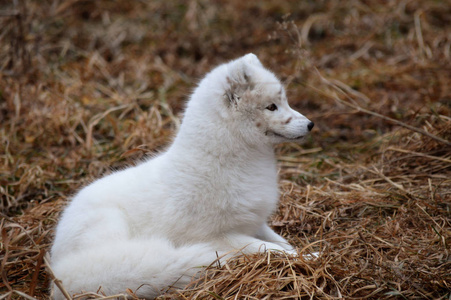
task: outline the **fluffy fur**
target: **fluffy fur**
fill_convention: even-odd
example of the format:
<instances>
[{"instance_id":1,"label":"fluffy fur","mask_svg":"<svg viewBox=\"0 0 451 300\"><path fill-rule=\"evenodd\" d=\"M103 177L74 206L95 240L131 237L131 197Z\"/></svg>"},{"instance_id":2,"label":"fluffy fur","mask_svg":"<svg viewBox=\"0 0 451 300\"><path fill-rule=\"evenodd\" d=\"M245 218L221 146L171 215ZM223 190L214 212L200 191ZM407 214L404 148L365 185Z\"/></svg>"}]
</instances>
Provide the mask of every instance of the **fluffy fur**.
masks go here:
<instances>
[{"instance_id":1,"label":"fluffy fur","mask_svg":"<svg viewBox=\"0 0 451 300\"><path fill-rule=\"evenodd\" d=\"M167 151L140 164L104 177L83 188L64 211L56 230L56 236L51 252L51 268L71 294L84 291L95 292L100 288L107 295L133 290L139 297L153 298L169 287L184 287L201 268L209 265L220 255L235 250L250 253L272 249L295 254L295 249L267 225L267 219L275 211L278 200L277 170L273 147L277 143L288 141L299 141L313 128L313 123L289 107L283 86L271 72L265 69L255 55L249 54L220 66L206 75L188 101L182 124L178 133ZM58 289L54 289L54 299L63 299Z\"/></svg>"}]
</instances>

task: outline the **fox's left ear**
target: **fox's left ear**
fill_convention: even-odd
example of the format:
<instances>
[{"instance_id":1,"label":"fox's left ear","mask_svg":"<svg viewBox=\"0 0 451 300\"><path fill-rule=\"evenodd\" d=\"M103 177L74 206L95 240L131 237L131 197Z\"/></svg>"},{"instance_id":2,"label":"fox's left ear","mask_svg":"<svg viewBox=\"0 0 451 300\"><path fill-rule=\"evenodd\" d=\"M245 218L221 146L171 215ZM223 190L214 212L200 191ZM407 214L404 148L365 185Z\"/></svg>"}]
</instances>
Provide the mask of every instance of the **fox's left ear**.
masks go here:
<instances>
[{"instance_id":1,"label":"fox's left ear","mask_svg":"<svg viewBox=\"0 0 451 300\"><path fill-rule=\"evenodd\" d=\"M242 96L244 92L249 91L254 89L255 85L254 79L256 70L254 70L258 67L263 67L261 63L258 59L254 54L248 54L236 60L231 64L230 69L229 75L227 78L228 86L226 91L226 95L230 103L236 104Z\"/></svg>"},{"instance_id":2,"label":"fox's left ear","mask_svg":"<svg viewBox=\"0 0 451 300\"><path fill-rule=\"evenodd\" d=\"M241 85L247 85L251 83L253 78L256 71L255 69L263 66L258 59L254 54L248 54L232 62L230 68L229 75L231 80Z\"/></svg>"},{"instance_id":3,"label":"fox's left ear","mask_svg":"<svg viewBox=\"0 0 451 300\"><path fill-rule=\"evenodd\" d=\"M256 55L252 53L251 53L244 55L241 59L247 63L251 65L253 65L259 67L263 67L262 63L260 61Z\"/></svg>"}]
</instances>

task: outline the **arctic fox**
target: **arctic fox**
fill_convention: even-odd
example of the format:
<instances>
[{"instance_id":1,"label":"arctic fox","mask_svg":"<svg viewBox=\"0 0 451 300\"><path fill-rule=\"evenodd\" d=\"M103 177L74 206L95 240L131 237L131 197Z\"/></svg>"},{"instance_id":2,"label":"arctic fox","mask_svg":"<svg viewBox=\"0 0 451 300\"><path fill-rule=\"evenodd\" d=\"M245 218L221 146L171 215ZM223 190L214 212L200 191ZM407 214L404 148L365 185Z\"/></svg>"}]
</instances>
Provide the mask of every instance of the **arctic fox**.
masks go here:
<instances>
[{"instance_id":1,"label":"arctic fox","mask_svg":"<svg viewBox=\"0 0 451 300\"><path fill-rule=\"evenodd\" d=\"M267 224L268 217L275 211L278 200L277 166L273 148L275 144L288 141L300 141L313 127L313 123L288 105L284 88L276 76L265 68L254 54L249 54L213 69L200 83L188 101L182 124L173 142L166 151L136 166L119 171L98 180L82 189L64 211L57 227L51 254L51 268L70 294L101 291L107 295L123 293L130 288L138 297L149 298L156 297L170 287L185 287L203 267L210 265L220 255L236 250L246 254L272 249L295 254L295 249L282 237L274 232ZM63 299L61 292L54 287L54 299Z\"/></svg>"}]
</instances>

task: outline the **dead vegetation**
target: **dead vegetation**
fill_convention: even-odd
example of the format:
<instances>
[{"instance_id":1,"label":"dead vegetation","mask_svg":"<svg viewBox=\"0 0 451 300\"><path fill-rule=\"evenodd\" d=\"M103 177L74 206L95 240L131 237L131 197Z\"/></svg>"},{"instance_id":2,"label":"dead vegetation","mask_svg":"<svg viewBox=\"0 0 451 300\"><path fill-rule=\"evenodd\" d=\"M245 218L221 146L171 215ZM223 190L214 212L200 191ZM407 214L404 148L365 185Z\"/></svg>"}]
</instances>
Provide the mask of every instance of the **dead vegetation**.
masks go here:
<instances>
[{"instance_id":1,"label":"dead vegetation","mask_svg":"<svg viewBox=\"0 0 451 300\"><path fill-rule=\"evenodd\" d=\"M277 147L281 170L281 205L271 222L274 227L296 245L301 253L319 251L323 254L317 260L292 259L276 253L239 257L222 266L213 266L186 290L168 293L161 298L256 299L393 299L449 299L451 295L451 62L451 5L446 1L230 1L40 1L16 0L0 5L0 124L1 268L0 299L46 299L51 275L46 271L45 260L59 212L76 189L113 168L133 163L146 153L159 150L167 144L180 121L179 115L187 95L201 76L216 64L249 52L255 53L286 82L291 103L316 123L311 137L303 146L288 144Z\"/></svg>"}]
</instances>

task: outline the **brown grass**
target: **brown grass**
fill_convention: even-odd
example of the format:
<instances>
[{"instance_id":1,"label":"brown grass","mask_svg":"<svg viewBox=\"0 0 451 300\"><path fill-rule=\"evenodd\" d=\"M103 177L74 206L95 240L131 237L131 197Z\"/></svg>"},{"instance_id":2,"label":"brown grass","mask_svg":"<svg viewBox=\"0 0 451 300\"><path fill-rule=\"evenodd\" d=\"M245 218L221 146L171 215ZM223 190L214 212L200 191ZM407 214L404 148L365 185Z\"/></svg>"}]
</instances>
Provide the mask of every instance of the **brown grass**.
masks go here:
<instances>
[{"instance_id":1,"label":"brown grass","mask_svg":"<svg viewBox=\"0 0 451 300\"><path fill-rule=\"evenodd\" d=\"M281 206L271 221L273 227L296 245L302 254L318 250L323 254L317 259L289 258L277 253L238 257L221 266L213 266L186 290L168 293L161 298L264 299L339 299L447 299L451 297L451 52L451 5L446 1L235 1L71 1L40 1L19 0L0 5L0 164L1 228L0 259L1 269L0 298L45 299L52 275L45 268L45 257L59 213L72 194L81 186L110 170L133 163L148 152L158 151L167 144L179 124L184 101L199 78L214 65L252 51L286 82L292 105L315 122L315 128L305 146L286 144L277 148L280 165Z\"/></svg>"}]
</instances>

